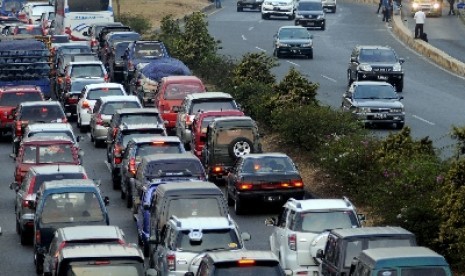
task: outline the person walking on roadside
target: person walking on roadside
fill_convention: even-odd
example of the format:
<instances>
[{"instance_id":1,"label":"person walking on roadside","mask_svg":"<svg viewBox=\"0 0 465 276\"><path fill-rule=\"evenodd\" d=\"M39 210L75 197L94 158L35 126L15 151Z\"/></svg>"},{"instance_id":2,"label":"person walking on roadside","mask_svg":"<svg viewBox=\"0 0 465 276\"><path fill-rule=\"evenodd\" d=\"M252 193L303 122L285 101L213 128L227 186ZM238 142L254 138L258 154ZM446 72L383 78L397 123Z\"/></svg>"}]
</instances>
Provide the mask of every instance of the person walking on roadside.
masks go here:
<instances>
[{"instance_id":1,"label":"person walking on roadside","mask_svg":"<svg viewBox=\"0 0 465 276\"><path fill-rule=\"evenodd\" d=\"M376 13L379 14L381 8L383 4L383 0L379 0L379 3L378 8Z\"/></svg>"},{"instance_id":2,"label":"person walking on roadside","mask_svg":"<svg viewBox=\"0 0 465 276\"><path fill-rule=\"evenodd\" d=\"M418 10L414 15L414 19L416 24L415 27L415 38L422 38L424 29L424 25L426 17L426 15L422 10Z\"/></svg>"},{"instance_id":3,"label":"person walking on roadside","mask_svg":"<svg viewBox=\"0 0 465 276\"><path fill-rule=\"evenodd\" d=\"M215 0L215 4L216 8L221 8L222 7L221 2L221 0Z\"/></svg>"},{"instance_id":4,"label":"person walking on roadside","mask_svg":"<svg viewBox=\"0 0 465 276\"><path fill-rule=\"evenodd\" d=\"M382 21L386 21L387 23L390 19L390 14L391 8L390 10L391 4L391 0L382 0L383 19Z\"/></svg>"},{"instance_id":5,"label":"person walking on roadside","mask_svg":"<svg viewBox=\"0 0 465 276\"><path fill-rule=\"evenodd\" d=\"M454 7L455 1L456 0L448 0L448 1L450 8L448 15L455 15Z\"/></svg>"}]
</instances>

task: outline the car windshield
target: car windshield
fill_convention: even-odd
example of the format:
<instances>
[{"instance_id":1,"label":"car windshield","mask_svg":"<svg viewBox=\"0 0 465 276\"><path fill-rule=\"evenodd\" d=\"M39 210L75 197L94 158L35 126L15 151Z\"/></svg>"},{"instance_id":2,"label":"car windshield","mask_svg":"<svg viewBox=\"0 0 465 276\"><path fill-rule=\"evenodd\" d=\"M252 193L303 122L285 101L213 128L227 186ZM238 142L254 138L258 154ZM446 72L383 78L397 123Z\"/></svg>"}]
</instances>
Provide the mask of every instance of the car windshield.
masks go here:
<instances>
[{"instance_id":1,"label":"car windshield","mask_svg":"<svg viewBox=\"0 0 465 276\"><path fill-rule=\"evenodd\" d=\"M54 8L53 6L49 5L37 5L32 8L32 15L35 16L40 16L44 13L46 13L53 10Z\"/></svg>"},{"instance_id":2,"label":"car windshield","mask_svg":"<svg viewBox=\"0 0 465 276\"><path fill-rule=\"evenodd\" d=\"M305 11L315 11L322 10L322 6L321 2L300 2L298 6L298 10Z\"/></svg>"},{"instance_id":3,"label":"car windshield","mask_svg":"<svg viewBox=\"0 0 465 276\"><path fill-rule=\"evenodd\" d=\"M125 42L121 42L115 43L115 60L119 61L122 60L122 57L120 56L124 55L125 51L127 48L130 42L124 41Z\"/></svg>"},{"instance_id":4,"label":"car windshield","mask_svg":"<svg viewBox=\"0 0 465 276\"><path fill-rule=\"evenodd\" d=\"M310 39L310 35L308 31L304 28L284 28L286 29L282 29L279 33L279 39Z\"/></svg>"},{"instance_id":5,"label":"car windshield","mask_svg":"<svg viewBox=\"0 0 465 276\"><path fill-rule=\"evenodd\" d=\"M347 241L344 259L344 267L349 268L354 258L358 256L362 250L376 248L388 248L392 247L413 246L415 245L411 237L407 237L403 238L399 237L381 237L371 236L373 237L364 238L357 240L351 240Z\"/></svg>"},{"instance_id":6,"label":"car windshield","mask_svg":"<svg viewBox=\"0 0 465 276\"><path fill-rule=\"evenodd\" d=\"M106 115L113 115L116 111L116 110L124 108L136 108L141 107L139 103L137 102L131 101L127 101L125 102L110 102L104 105L101 112L99 113Z\"/></svg>"},{"instance_id":7,"label":"car windshield","mask_svg":"<svg viewBox=\"0 0 465 276\"><path fill-rule=\"evenodd\" d=\"M51 223L82 222L95 222L104 220L104 215L98 198L95 193L91 192L78 193L74 192L70 192L68 193L58 193L47 196L42 211L41 218L41 222L45 224Z\"/></svg>"},{"instance_id":8,"label":"car windshield","mask_svg":"<svg viewBox=\"0 0 465 276\"><path fill-rule=\"evenodd\" d=\"M102 97L107 96L114 96L125 95L124 91L120 88L95 88L97 89L93 89L88 92L87 97L88 100L97 100Z\"/></svg>"},{"instance_id":9,"label":"car windshield","mask_svg":"<svg viewBox=\"0 0 465 276\"><path fill-rule=\"evenodd\" d=\"M130 42L140 40L140 35L136 33L128 33L126 34L117 34L112 36L107 40L111 43L115 43L125 41Z\"/></svg>"},{"instance_id":10,"label":"car windshield","mask_svg":"<svg viewBox=\"0 0 465 276\"><path fill-rule=\"evenodd\" d=\"M137 149L136 156L136 161L140 161L144 156L155 154L163 154L178 153L182 153L183 151L180 143L178 141L177 143L173 142L152 142L154 143L140 145Z\"/></svg>"},{"instance_id":11,"label":"car windshield","mask_svg":"<svg viewBox=\"0 0 465 276\"><path fill-rule=\"evenodd\" d=\"M286 157L264 156L266 157L254 158L246 158L242 167L242 171L246 173L257 173L264 172L262 173L277 172L289 172L291 171L295 173L296 169L289 157Z\"/></svg>"},{"instance_id":12,"label":"car windshield","mask_svg":"<svg viewBox=\"0 0 465 276\"><path fill-rule=\"evenodd\" d=\"M160 44L156 44L150 43L149 44L143 43L137 43L135 46L135 57L138 58L159 58L164 56L164 53L162 48Z\"/></svg>"},{"instance_id":13,"label":"car windshield","mask_svg":"<svg viewBox=\"0 0 465 276\"><path fill-rule=\"evenodd\" d=\"M180 251L199 252L211 250L216 249L221 249L230 250L239 249L240 245L238 237L236 233L233 229L220 229L216 230L202 230L202 237L200 241L190 239L189 234L192 232L188 231L183 231L178 235L177 240L177 249Z\"/></svg>"},{"instance_id":14,"label":"car windshield","mask_svg":"<svg viewBox=\"0 0 465 276\"><path fill-rule=\"evenodd\" d=\"M72 80L70 91L73 92L81 92L83 88L87 85L92 84L91 82L87 81L82 81L74 80L73 82ZM95 78L95 83L100 83L101 81L102 80L96 79Z\"/></svg>"},{"instance_id":15,"label":"car windshield","mask_svg":"<svg viewBox=\"0 0 465 276\"><path fill-rule=\"evenodd\" d=\"M295 219L294 226L294 231L305 232L320 233L326 230L334 229L339 228L351 228L358 227L357 219L353 212L349 211L337 211L333 212L309 212L297 214Z\"/></svg>"},{"instance_id":16,"label":"car windshield","mask_svg":"<svg viewBox=\"0 0 465 276\"><path fill-rule=\"evenodd\" d=\"M254 141L254 133L252 128L226 128L224 129L219 129L216 138L217 145L229 145L231 142L239 137L242 137L246 138L251 141Z\"/></svg>"},{"instance_id":17,"label":"car windshield","mask_svg":"<svg viewBox=\"0 0 465 276\"><path fill-rule=\"evenodd\" d=\"M96 77L103 78L104 76L104 72L102 66L99 64L88 64L84 65L73 65L72 68L70 75L71 77L75 78Z\"/></svg>"},{"instance_id":18,"label":"car windshield","mask_svg":"<svg viewBox=\"0 0 465 276\"><path fill-rule=\"evenodd\" d=\"M127 261L119 259L116 262L106 259L103 261L94 260L99 265L95 265L92 261L88 261L81 263L72 263L67 267L66 274L62 275L71 276L133 276L144 275L144 268L142 263L131 263L134 261Z\"/></svg>"},{"instance_id":19,"label":"car windshield","mask_svg":"<svg viewBox=\"0 0 465 276\"><path fill-rule=\"evenodd\" d=\"M244 276L284 276L284 273L280 267L278 262L274 261L255 261L250 264L240 264L238 260L238 262L220 262L214 265L215 267L213 276L235 276L239 275Z\"/></svg>"},{"instance_id":20,"label":"car windshield","mask_svg":"<svg viewBox=\"0 0 465 276\"><path fill-rule=\"evenodd\" d=\"M28 26L24 27L18 27L17 30L16 34L21 35L21 34L38 35L43 35L42 30L40 26Z\"/></svg>"},{"instance_id":21,"label":"car windshield","mask_svg":"<svg viewBox=\"0 0 465 276\"><path fill-rule=\"evenodd\" d=\"M201 165L198 160L184 160L180 159L179 161L164 161L159 163L155 162L150 163L147 167L148 174L146 176L148 179L153 178L159 178L161 175L166 174L176 176L182 173L191 175L194 177L204 177L204 172Z\"/></svg>"},{"instance_id":22,"label":"car windshield","mask_svg":"<svg viewBox=\"0 0 465 276\"><path fill-rule=\"evenodd\" d=\"M5 93L1 94L0 99L0 106L9 106L14 107L18 105L19 103L27 101L39 101L43 100L41 92L36 92L38 93L32 92L14 92L10 93Z\"/></svg>"},{"instance_id":23,"label":"car windshield","mask_svg":"<svg viewBox=\"0 0 465 276\"><path fill-rule=\"evenodd\" d=\"M153 123L157 122L159 123L163 123L163 121L157 113L134 113L132 114L127 114L121 115L121 124L135 124L143 122L148 122Z\"/></svg>"},{"instance_id":24,"label":"car windshield","mask_svg":"<svg viewBox=\"0 0 465 276\"><path fill-rule=\"evenodd\" d=\"M164 95L164 99L167 100L182 100L188 95L194 93L205 92L205 90L201 85L197 83L187 84L183 84L177 83L179 84L169 84L166 88Z\"/></svg>"},{"instance_id":25,"label":"car windshield","mask_svg":"<svg viewBox=\"0 0 465 276\"><path fill-rule=\"evenodd\" d=\"M383 63L381 62L390 63L396 63L397 59L396 55L393 50L387 49L363 49L361 50L360 51L359 58L359 62L363 63L365 62L370 63L374 62L378 62Z\"/></svg>"},{"instance_id":26,"label":"car windshield","mask_svg":"<svg viewBox=\"0 0 465 276\"><path fill-rule=\"evenodd\" d=\"M40 164L49 163L76 163L74 158L72 146L68 144L55 144L53 145L46 145L42 146L42 145L38 147L39 153L39 159L37 163L42 163Z\"/></svg>"},{"instance_id":27,"label":"car windshield","mask_svg":"<svg viewBox=\"0 0 465 276\"><path fill-rule=\"evenodd\" d=\"M201 110L205 111L218 110L237 110L237 107L235 103L232 99L227 99L223 100L219 100L199 101L193 102L189 113L192 114L199 112Z\"/></svg>"},{"instance_id":28,"label":"car windshield","mask_svg":"<svg viewBox=\"0 0 465 276\"><path fill-rule=\"evenodd\" d=\"M69 12L97 12L108 11L109 7L109 4L110 0L96 0L92 1L76 0L72 0L68 1L68 8Z\"/></svg>"},{"instance_id":29,"label":"car windshield","mask_svg":"<svg viewBox=\"0 0 465 276\"><path fill-rule=\"evenodd\" d=\"M28 137L55 137L60 136L65 137L75 142L75 140L73 134L70 130L49 130L45 129L44 131L42 128L42 130L35 132L30 132L28 133Z\"/></svg>"},{"instance_id":30,"label":"car windshield","mask_svg":"<svg viewBox=\"0 0 465 276\"><path fill-rule=\"evenodd\" d=\"M358 85L354 93L353 99L398 99L398 96L394 88L390 85Z\"/></svg>"},{"instance_id":31,"label":"car windshield","mask_svg":"<svg viewBox=\"0 0 465 276\"><path fill-rule=\"evenodd\" d=\"M39 106L32 106L22 107L21 112L20 119L23 121L46 122L61 122L65 115L61 107L57 105L43 106L37 105Z\"/></svg>"},{"instance_id":32,"label":"car windshield","mask_svg":"<svg viewBox=\"0 0 465 276\"><path fill-rule=\"evenodd\" d=\"M123 147L125 148L130 140L134 138L152 137L157 136L164 136L165 134L164 129L160 128L160 129L153 128L155 129L150 129L133 131L124 135L123 136Z\"/></svg>"},{"instance_id":33,"label":"car windshield","mask_svg":"<svg viewBox=\"0 0 465 276\"><path fill-rule=\"evenodd\" d=\"M203 198L187 198L171 199L169 203L168 211L170 216L174 215L180 218L199 217L221 217L222 215L220 210L220 206L217 198L209 198L205 197Z\"/></svg>"},{"instance_id":34,"label":"car windshield","mask_svg":"<svg viewBox=\"0 0 465 276\"><path fill-rule=\"evenodd\" d=\"M35 179L34 190L33 192L36 193L44 182L47 181L59 180L68 179L82 179L86 176L82 173L62 173L56 172L58 173L50 174L43 174L37 175ZM57 165L57 169L58 171L58 167Z\"/></svg>"},{"instance_id":35,"label":"car windshield","mask_svg":"<svg viewBox=\"0 0 465 276\"><path fill-rule=\"evenodd\" d=\"M401 271L400 276L445 276L449 274L445 271L445 267L438 267L432 266L428 265L430 266L418 267L411 267L401 268ZM382 270L377 274L380 276L395 276L397 272L398 271L388 270Z\"/></svg>"}]
</instances>

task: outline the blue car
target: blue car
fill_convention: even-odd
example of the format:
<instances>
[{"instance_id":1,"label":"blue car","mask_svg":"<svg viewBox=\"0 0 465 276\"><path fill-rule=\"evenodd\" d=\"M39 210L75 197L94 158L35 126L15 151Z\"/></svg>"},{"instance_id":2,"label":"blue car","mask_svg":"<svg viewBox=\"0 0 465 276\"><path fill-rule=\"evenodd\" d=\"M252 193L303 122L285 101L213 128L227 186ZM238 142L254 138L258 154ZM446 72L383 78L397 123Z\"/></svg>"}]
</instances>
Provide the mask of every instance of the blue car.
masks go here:
<instances>
[{"instance_id":1,"label":"blue car","mask_svg":"<svg viewBox=\"0 0 465 276\"><path fill-rule=\"evenodd\" d=\"M0 15L3 16L17 16L18 13L27 2L26 0L2 0L4 1L0 1Z\"/></svg>"}]
</instances>

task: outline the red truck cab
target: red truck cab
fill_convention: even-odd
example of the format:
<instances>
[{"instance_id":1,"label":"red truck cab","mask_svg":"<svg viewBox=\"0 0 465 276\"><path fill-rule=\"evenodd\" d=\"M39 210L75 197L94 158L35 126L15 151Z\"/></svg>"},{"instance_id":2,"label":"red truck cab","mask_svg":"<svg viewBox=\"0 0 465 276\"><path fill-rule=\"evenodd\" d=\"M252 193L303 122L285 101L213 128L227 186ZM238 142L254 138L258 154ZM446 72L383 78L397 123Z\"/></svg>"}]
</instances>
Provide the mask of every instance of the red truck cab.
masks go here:
<instances>
[{"instance_id":1,"label":"red truck cab","mask_svg":"<svg viewBox=\"0 0 465 276\"><path fill-rule=\"evenodd\" d=\"M201 158L202 149L203 149L207 138L206 134L208 125L213 119L218 117L233 116L244 116L243 112L239 110L229 110L225 111L213 111L201 112L197 113L193 120L192 127L192 133L191 148L193 153L199 158Z\"/></svg>"},{"instance_id":2,"label":"red truck cab","mask_svg":"<svg viewBox=\"0 0 465 276\"><path fill-rule=\"evenodd\" d=\"M155 107L157 107L165 123L168 133L172 132L175 127L177 118L177 111L186 96L193 93L206 92L206 88L200 79L194 76L170 76L162 78L158 86L154 101Z\"/></svg>"},{"instance_id":3,"label":"red truck cab","mask_svg":"<svg viewBox=\"0 0 465 276\"><path fill-rule=\"evenodd\" d=\"M28 101L43 101L44 99L43 94L39 86L25 85L19 85L17 86L10 86L0 87L0 130L3 134L6 132L10 131L13 127L14 116L13 111L20 103Z\"/></svg>"}]
</instances>

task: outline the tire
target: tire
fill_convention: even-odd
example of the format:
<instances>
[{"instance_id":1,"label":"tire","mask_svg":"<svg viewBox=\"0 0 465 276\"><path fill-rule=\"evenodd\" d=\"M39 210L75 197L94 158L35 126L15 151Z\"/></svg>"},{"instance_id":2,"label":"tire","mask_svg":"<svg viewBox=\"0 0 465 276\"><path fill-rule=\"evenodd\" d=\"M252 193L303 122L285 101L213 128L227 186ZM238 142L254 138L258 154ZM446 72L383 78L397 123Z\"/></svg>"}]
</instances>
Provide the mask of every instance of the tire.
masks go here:
<instances>
[{"instance_id":1,"label":"tire","mask_svg":"<svg viewBox=\"0 0 465 276\"><path fill-rule=\"evenodd\" d=\"M228 145L228 152L230 157L235 159L238 157L249 154L250 153L254 153L253 143L248 139L244 137L239 137L235 139Z\"/></svg>"},{"instance_id":2,"label":"tire","mask_svg":"<svg viewBox=\"0 0 465 276\"><path fill-rule=\"evenodd\" d=\"M120 195L121 199L124 199L122 200L126 199L126 194L121 187L121 191Z\"/></svg>"},{"instance_id":3,"label":"tire","mask_svg":"<svg viewBox=\"0 0 465 276\"><path fill-rule=\"evenodd\" d=\"M403 85L404 87L403 79L401 82L400 80L397 84L396 82L395 89L396 87L396 92L403 92Z\"/></svg>"},{"instance_id":4,"label":"tire","mask_svg":"<svg viewBox=\"0 0 465 276\"><path fill-rule=\"evenodd\" d=\"M325 26L324 24L321 28L321 31L324 31L325 30Z\"/></svg>"},{"instance_id":5,"label":"tire","mask_svg":"<svg viewBox=\"0 0 465 276\"><path fill-rule=\"evenodd\" d=\"M243 8L241 7L237 7L237 12L242 12L243 10Z\"/></svg>"},{"instance_id":6,"label":"tire","mask_svg":"<svg viewBox=\"0 0 465 276\"><path fill-rule=\"evenodd\" d=\"M20 229L20 241L21 245L28 245L30 242L30 238L24 230Z\"/></svg>"},{"instance_id":7,"label":"tire","mask_svg":"<svg viewBox=\"0 0 465 276\"><path fill-rule=\"evenodd\" d=\"M245 210L244 206L244 202L238 197L237 196L234 202L234 210L236 215L243 215Z\"/></svg>"},{"instance_id":8,"label":"tire","mask_svg":"<svg viewBox=\"0 0 465 276\"><path fill-rule=\"evenodd\" d=\"M268 16L262 13L261 17L263 20L267 20L268 18L266 17Z\"/></svg>"},{"instance_id":9,"label":"tire","mask_svg":"<svg viewBox=\"0 0 465 276\"><path fill-rule=\"evenodd\" d=\"M19 224L18 220L16 220L16 232L19 236L21 232L20 227L20 222Z\"/></svg>"},{"instance_id":10,"label":"tire","mask_svg":"<svg viewBox=\"0 0 465 276\"><path fill-rule=\"evenodd\" d=\"M401 129L403 128L405 123L396 123L395 126L395 128L400 130Z\"/></svg>"}]
</instances>

